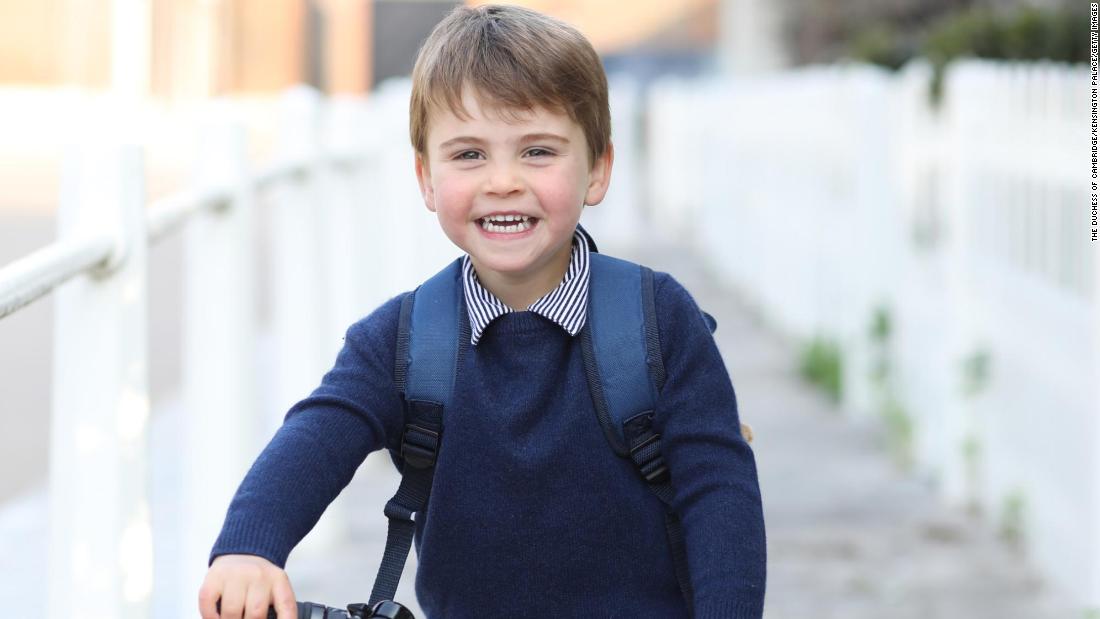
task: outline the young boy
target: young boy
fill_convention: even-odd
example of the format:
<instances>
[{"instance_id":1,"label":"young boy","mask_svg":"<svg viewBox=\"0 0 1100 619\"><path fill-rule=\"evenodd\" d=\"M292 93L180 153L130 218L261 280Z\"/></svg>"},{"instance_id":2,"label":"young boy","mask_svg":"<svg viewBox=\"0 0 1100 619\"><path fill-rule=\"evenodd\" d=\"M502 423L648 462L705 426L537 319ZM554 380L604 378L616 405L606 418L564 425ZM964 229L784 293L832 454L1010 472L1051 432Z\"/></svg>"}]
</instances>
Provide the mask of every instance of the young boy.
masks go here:
<instances>
[{"instance_id":1,"label":"young boy","mask_svg":"<svg viewBox=\"0 0 1100 619\"><path fill-rule=\"evenodd\" d=\"M613 162L606 78L597 54L583 36L566 24L520 7L458 8L438 25L422 47L414 69L410 110L416 172L423 197L450 240L462 250L463 332L459 349L459 378L447 412L427 510L416 515L417 600L431 619L549 617L760 618L765 586L765 533L754 455L740 433L734 390L704 317L688 292L668 273L655 272L654 304L666 377L658 397L653 422L670 475L690 578L691 612L678 581L662 505L629 462L613 454L602 431L586 381L580 335L587 318L590 249L577 225L584 206L599 204L607 189ZM271 603L282 618L295 616L293 592L283 568L289 552L308 532L370 452L383 448L398 451L404 426L402 398L395 385L396 333L404 292L349 328L343 349L315 392L289 410L284 423L244 480L230 506L199 601L203 618L226 617L263 617Z\"/></svg>"}]
</instances>

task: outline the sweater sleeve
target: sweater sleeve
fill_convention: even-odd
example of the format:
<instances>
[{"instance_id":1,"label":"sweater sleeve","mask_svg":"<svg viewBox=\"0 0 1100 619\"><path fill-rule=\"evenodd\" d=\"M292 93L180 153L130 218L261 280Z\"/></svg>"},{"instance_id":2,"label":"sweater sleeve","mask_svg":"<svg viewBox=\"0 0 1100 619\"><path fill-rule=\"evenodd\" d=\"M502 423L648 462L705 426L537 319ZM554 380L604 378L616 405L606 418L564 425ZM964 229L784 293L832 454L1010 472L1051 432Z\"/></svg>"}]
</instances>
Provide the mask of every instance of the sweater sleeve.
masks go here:
<instances>
[{"instance_id":1,"label":"sweater sleeve","mask_svg":"<svg viewBox=\"0 0 1100 619\"><path fill-rule=\"evenodd\" d=\"M283 568L291 550L313 528L328 505L346 487L367 455L400 438L402 404L393 379L398 314L403 295L398 295L349 328L335 363L312 393L289 409L280 428L253 464L230 503L223 527L210 555L209 563L222 554L249 554L263 557Z\"/></svg>"},{"instance_id":2,"label":"sweater sleeve","mask_svg":"<svg viewBox=\"0 0 1100 619\"><path fill-rule=\"evenodd\" d=\"M674 494L673 507L681 519L694 595L694 609L696 618L755 618L762 617L766 576L766 540L760 491L754 453L741 435L735 393L728 373L702 312L686 289L667 273L655 274L655 303L666 378L655 409L655 429L662 434L662 449L669 467Z\"/></svg>"}]
</instances>

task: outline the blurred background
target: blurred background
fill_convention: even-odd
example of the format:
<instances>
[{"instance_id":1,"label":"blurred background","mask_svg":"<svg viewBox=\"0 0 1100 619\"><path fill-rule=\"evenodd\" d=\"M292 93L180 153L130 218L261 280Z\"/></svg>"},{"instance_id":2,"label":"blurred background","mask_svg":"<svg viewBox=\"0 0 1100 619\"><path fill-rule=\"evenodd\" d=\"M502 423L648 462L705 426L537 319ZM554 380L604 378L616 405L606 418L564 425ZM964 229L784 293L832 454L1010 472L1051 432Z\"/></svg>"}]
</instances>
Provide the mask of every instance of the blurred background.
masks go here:
<instances>
[{"instance_id":1,"label":"blurred background","mask_svg":"<svg viewBox=\"0 0 1100 619\"><path fill-rule=\"evenodd\" d=\"M602 249L673 273L719 321L718 339L736 388L742 420L753 426L769 537L768 617L1100 617L1100 407L1100 271L1088 182L1088 5L1056 0L733 0L637 1L529 0L520 3L575 24L603 56L611 87L616 165L608 198L581 218ZM0 0L0 468L0 603L30 617L90 595L87 616L191 616L206 557L235 486L292 403L309 393L331 363L346 327L394 295L412 288L458 255L418 197L407 134L408 74L423 37L458 3L427 0ZM336 605L366 599L384 540L382 507L396 483L384 454L375 454L287 564L300 597ZM124 226L107 204L133 198L142 206L125 273L127 292L101 294L112 278L79 274L49 295L22 305L51 245ZM125 408L103 392L113 375L137 401L137 433L110 416ZM80 425L99 397L108 402L101 426ZM398 600L413 600L411 557ZM102 329L105 340L72 336Z\"/></svg>"}]
</instances>

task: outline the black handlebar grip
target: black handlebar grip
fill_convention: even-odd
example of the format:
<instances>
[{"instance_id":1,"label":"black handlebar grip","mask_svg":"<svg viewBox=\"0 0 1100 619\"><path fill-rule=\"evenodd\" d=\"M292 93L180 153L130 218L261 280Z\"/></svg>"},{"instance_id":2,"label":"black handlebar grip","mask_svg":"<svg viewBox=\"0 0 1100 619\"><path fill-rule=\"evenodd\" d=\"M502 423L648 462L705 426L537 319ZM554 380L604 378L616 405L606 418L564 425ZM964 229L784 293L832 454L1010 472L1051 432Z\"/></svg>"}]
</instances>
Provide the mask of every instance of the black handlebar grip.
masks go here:
<instances>
[{"instance_id":1,"label":"black handlebar grip","mask_svg":"<svg viewBox=\"0 0 1100 619\"><path fill-rule=\"evenodd\" d=\"M342 609L327 607L323 605L309 602L297 602L298 619L352 619L352 617L374 617L380 619L415 619L412 613L402 605L392 601L388 600L379 602L365 615L365 605L357 604L348 607L352 614ZM274 608L269 606L268 619L278 619Z\"/></svg>"},{"instance_id":2,"label":"black handlebar grip","mask_svg":"<svg viewBox=\"0 0 1100 619\"><path fill-rule=\"evenodd\" d=\"M327 619L325 618L336 619L347 616L346 612L340 611L339 615L334 613L326 614L327 609L324 605L316 604L309 602L296 602L298 619ZM268 619L277 619L277 614L274 607L270 607L267 615ZM340 609L331 609L335 611Z\"/></svg>"},{"instance_id":3,"label":"black handlebar grip","mask_svg":"<svg viewBox=\"0 0 1100 619\"><path fill-rule=\"evenodd\" d=\"M296 604L299 619L325 619L325 607L307 602L297 602ZM277 614L273 606L269 606L267 617L269 619L277 619ZM216 610L220 615L220 598L216 603ZM314 607L320 609L320 614L313 615Z\"/></svg>"}]
</instances>

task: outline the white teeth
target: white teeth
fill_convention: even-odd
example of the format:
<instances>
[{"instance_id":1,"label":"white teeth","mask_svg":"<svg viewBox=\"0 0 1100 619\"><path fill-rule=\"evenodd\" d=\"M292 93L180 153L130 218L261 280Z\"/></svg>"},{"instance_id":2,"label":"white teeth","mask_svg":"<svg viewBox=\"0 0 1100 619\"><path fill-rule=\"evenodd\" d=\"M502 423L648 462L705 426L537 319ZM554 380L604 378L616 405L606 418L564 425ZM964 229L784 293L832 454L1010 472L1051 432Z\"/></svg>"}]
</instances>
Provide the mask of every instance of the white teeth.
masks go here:
<instances>
[{"instance_id":1,"label":"white teeth","mask_svg":"<svg viewBox=\"0 0 1100 619\"><path fill-rule=\"evenodd\" d=\"M484 218L484 220L498 222L521 221L528 221L531 217L524 215L494 215Z\"/></svg>"},{"instance_id":2,"label":"white teeth","mask_svg":"<svg viewBox=\"0 0 1100 619\"><path fill-rule=\"evenodd\" d=\"M487 220L482 220L481 224L484 229L490 232L503 233L516 233L525 231L531 228L533 225L527 218L518 223L507 225L496 225Z\"/></svg>"}]
</instances>

